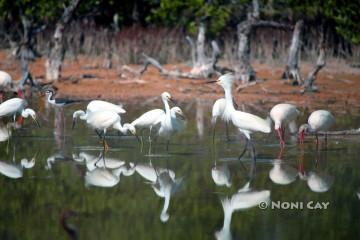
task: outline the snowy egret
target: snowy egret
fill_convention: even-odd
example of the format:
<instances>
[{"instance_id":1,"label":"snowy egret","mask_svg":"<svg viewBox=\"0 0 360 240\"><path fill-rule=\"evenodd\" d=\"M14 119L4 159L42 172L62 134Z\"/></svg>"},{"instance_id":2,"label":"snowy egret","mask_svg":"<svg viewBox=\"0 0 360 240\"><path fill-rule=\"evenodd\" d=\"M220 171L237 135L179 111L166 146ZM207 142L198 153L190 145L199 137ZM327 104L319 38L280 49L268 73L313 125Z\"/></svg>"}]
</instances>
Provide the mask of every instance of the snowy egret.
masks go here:
<instances>
[{"instance_id":1,"label":"snowy egret","mask_svg":"<svg viewBox=\"0 0 360 240\"><path fill-rule=\"evenodd\" d=\"M250 133L257 132L270 133L271 131L270 123L269 119L263 119L255 115L237 110L235 108L233 102L232 91L232 87L234 80L234 76L230 73L228 73L219 77L216 81L210 81L218 84L223 87L225 94L225 109L223 115L223 119L226 121L231 121L235 127L237 127L239 131L245 135L246 139L246 145L244 150L239 157L240 159L245 152L249 143L251 144L253 158L256 159L255 154L255 148L251 140Z\"/></svg>"},{"instance_id":2,"label":"snowy egret","mask_svg":"<svg viewBox=\"0 0 360 240\"><path fill-rule=\"evenodd\" d=\"M12 78L7 72L1 71L0 72L0 101L4 100L3 99L3 95L4 91L11 89L13 84L12 79Z\"/></svg>"},{"instance_id":3,"label":"snowy egret","mask_svg":"<svg viewBox=\"0 0 360 240\"><path fill-rule=\"evenodd\" d=\"M274 127L280 141L280 145L283 149L285 146L285 142L284 138L285 132L285 127L288 126L290 131L290 133L296 133L297 130L296 121L297 118L300 113L294 105L285 103L281 103L276 105L271 109L270 114L271 119L274 121Z\"/></svg>"},{"instance_id":4,"label":"snowy egret","mask_svg":"<svg viewBox=\"0 0 360 240\"><path fill-rule=\"evenodd\" d=\"M306 124L301 125L299 129L299 135L300 143L303 144L305 135L305 133L315 133L316 139L316 145L318 149L318 132L323 131L321 132L325 132L325 141L327 141L327 136L326 131L327 131L332 127L335 122L335 118L334 117L329 111L325 110L319 110L312 112L308 119L308 123Z\"/></svg>"},{"instance_id":5,"label":"snowy egret","mask_svg":"<svg viewBox=\"0 0 360 240\"><path fill-rule=\"evenodd\" d=\"M87 115L87 124L91 126L95 131L98 135L99 137L102 136L103 146L104 146L104 150L108 150L108 146L106 142L106 135L107 129L111 127L122 132L127 133L128 130L131 134L132 134L138 138L136 134L136 129L130 124L124 124L124 126L122 126L120 121L120 117L117 113L110 111L98 111L96 112L91 112L91 113Z\"/></svg>"},{"instance_id":6,"label":"snowy egret","mask_svg":"<svg viewBox=\"0 0 360 240\"><path fill-rule=\"evenodd\" d=\"M154 109L146 112L132 122L131 125L138 129L142 129L149 128L149 140L151 143L151 136L152 128L159 124L162 117L164 115L165 115L168 111L170 115L170 107L168 102L170 101L175 102L171 95L167 92L163 92L161 95L161 98L164 105L165 111L162 109Z\"/></svg>"},{"instance_id":7,"label":"snowy egret","mask_svg":"<svg viewBox=\"0 0 360 240\"><path fill-rule=\"evenodd\" d=\"M100 100L93 100L91 101L90 101L86 108L86 112L82 110L78 110L73 113L73 121L72 128L74 128L75 127L76 119L79 118L82 120L86 120L89 113L99 111L112 111L118 114L121 114L126 113L125 109L121 106L123 105L118 105L108 102Z\"/></svg>"},{"instance_id":8,"label":"snowy egret","mask_svg":"<svg viewBox=\"0 0 360 240\"><path fill-rule=\"evenodd\" d=\"M16 113L20 113L23 118L28 118L29 116L34 120L38 127L40 127L40 126L36 118L36 114L35 111L29 108L24 109L26 108L27 103L24 99L18 98L12 98L0 104L0 117L8 116L12 116L15 122L16 117Z\"/></svg>"},{"instance_id":9,"label":"snowy egret","mask_svg":"<svg viewBox=\"0 0 360 240\"><path fill-rule=\"evenodd\" d=\"M225 98L221 98L217 100L216 100L213 106L212 111L212 117L211 121L213 128L213 144L215 140L215 132L217 120L219 118L223 121L225 122L226 132L227 139L229 140L228 124L229 120L225 119L224 114L226 103L226 102ZM235 109L239 108L238 107L233 98L233 101Z\"/></svg>"},{"instance_id":10,"label":"snowy egret","mask_svg":"<svg viewBox=\"0 0 360 240\"><path fill-rule=\"evenodd\" d=\"M267 206L270 201L270 190L265 190L255 191L250 188L249 183L246 183L244 187L240 189L234 194L230 197L226 197L221 200L222 205L224 213L224 217L223 226L221 230L216 232L215 235L216 239L222 240L225 239L232 239L232 235L230 230L231 226L232 214L236 211L251 208L257 206Z\"/></svg>"},{"instance_id":11,"label":"snowy egret","mask_svg":"<svg viewBox=\"0 0 360 240\"><path fill-rule=\"evenodd\" d=\"M49 103L56 106L61 107L65 105L70 104L75 102L79 102L76 100L69 99L63 98L55 98L55 93L53 89L49 89L45 91L45 95L46 93L48 103Z\"/></svg>"}]
</instances>

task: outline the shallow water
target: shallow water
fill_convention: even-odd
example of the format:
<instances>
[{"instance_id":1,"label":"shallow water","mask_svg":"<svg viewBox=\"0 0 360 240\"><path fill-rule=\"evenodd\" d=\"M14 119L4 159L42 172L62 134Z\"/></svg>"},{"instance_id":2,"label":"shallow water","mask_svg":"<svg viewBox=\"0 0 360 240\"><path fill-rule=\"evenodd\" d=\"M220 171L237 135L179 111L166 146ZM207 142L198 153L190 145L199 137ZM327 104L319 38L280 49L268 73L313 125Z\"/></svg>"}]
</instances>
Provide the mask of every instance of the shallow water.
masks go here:
<instances>
[{"instance_id":1,"label":"shallow water","mask_svg":"<svg viewBox=\"0 0 360 240\"><path fill-rule=\"evenodd\" d=\"M230 141L226 141L223 124L218 124L215 147L213 147L210 129L210 104L181 104L190 120L186 131L172 139L169 152L165 151L165 143L161 141L148 153L148 144L145 140L142 150L134 137L122 136L110 131L108 139L110 149L105 156L106 169L95 167L94 162L100 158L98 165L103 164L102 147L97 137L84 123L79 121L75 129L71 131L71 115L74 110L83 108L84 103L65 107L63 112L34 101L40 112L42 128L38 129L27 120L24 127L13 131L11 140L0 143L0 202L0 239L65 239L75 235L80 239L214 239L216 235L220 239L356 239L360 233L360 200L357 195L360 191L360 160L359 137L332 137L328 139L328 147L316 152L313 138L308 138L303 149L288 138L285 151L281 156L275 135L254 135L257 157L256 165L248 153L238 162L237 157L243 148L245 140L234 129L230 129ZM336 129L354 128L359 126L359 117L346 115L338 116ZM125 121L137 116L152 107L126 105ZM230 199L242 209L231 211L228 205L225 220L221 199ZM211 173L217 170L231 176L215 183ZM168 209L164 210L164 189L168 189L170 193ZM235 195L249 181L251 190ZM20 163L25 157L28 161L27 168L21 168ZM257 204L263 201L269 204L264 211ZM327 209L309 209L316 207L327 205ZM299 173L305 173L308 178L300 177ZM35 161L34 167L30 162L33 157ZM270 200L266 197L270 191Z\"/></svg>"}]
</instances>

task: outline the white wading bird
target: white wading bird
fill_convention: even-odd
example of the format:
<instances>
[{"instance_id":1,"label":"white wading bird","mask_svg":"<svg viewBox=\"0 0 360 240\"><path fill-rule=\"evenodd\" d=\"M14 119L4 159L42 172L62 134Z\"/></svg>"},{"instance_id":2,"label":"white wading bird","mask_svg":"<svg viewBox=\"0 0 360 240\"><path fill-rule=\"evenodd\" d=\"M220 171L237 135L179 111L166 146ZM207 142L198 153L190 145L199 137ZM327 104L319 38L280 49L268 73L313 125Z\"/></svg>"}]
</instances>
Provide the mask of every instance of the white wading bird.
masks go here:
<instances>
[{"instance_id":1,"label":"white wading bird","mask_svg":"<svg viewBox=\"0 0 360 240\"><path fill-rule=\"evenodd\" d=\"M270 133L271 131L270 123L269 119L265 120L255 115L241 111L235 110L233 102L232 91L232 87L234 80L234 76L230 73L228 73L219 77L217 81L211 81L218 84L223 87L225 94L226 105L225 106L224 114L223 114L225 121L231 121L238 130L244 134L246 138L246 145L244 150L239 157L240 159L245 152L249 143L250 143L252 147L252 154L254 159L256 159L255 154L255 148L251 140L250 133L257 132Z\"/></svg>"},{"instance_id":2,"label":"white wading bird","mask_svg":"<svg viewBox=\"0 0 360 240\"><path fill-rule=\"evenodd\" d=\"M297 129L296 120L300 113L295 106L291 104L282 103L276 105L271 109L270 114L271 119L274 121L274 128L279 138L280 144L280 145L283 149L285 146L285 138L284 140L285 132L285 127L289 127L290 134L291 133L296 133Z\"/></svg>"},{"instance_id":3,"label":"white wading bird","mask_svg":"<svg viewBox=\"0 0 360 240\"><path fill-rule=\"evenodd\" d=\"M25 100L20 98L12 98L0 104L0 118L6 116L12 116L15 122L17 112L18 113L20 113L23 118L28 118L29 116L34 120L38 127L40 127L40 126L36 118L36 114L35 111L29 108L25 108L27 104Z\"/></svg>"},{"instance_id":4,"label":"white wading bird","mask_svg":"<svg viewBox=\"0 0 360 240\"><path fill-rule=\"evenodd\" d=\"M224 114L226 103L226 102L225 98L221 98L217 100L216 100L213 106L212 111L212 117L211 121L213 128L213 143L214 145L215 138L215 134L217 119L219 118L223 121L225 122L226 132L227 139L229 140L228 123L229 121L230 120L225 118ZM235 101L233 99L233 102L236 110L238 108Z\"/></svg>"},{"instance_id":5,"label":"white wading bird","mask_svg":"<svg viewBox=\"0 0 360 240\"><path fill-rule=\"evenodd\" d=\"M308 119L308 123L306 124L301 125L299 129L299 135L300 143L303 144L304 142L305 133L315 133L316 137L316 146L318 149L318 132L325 132L325 141L327 141L327 136L326 131L327 131L332 127L335 122L335 118L334 117L329 111L325 110L318 110L313 112L312 112Z\"/></svg>"},{"instance_id":6,"label":"white wading bird","mask_svg":"<svg viewBox=\"0 0 360 240\"><path fill-rule=\"evenodd\" d=\"M98 111L110 111L120 114L126 113L126 112L121 105L117 105L112 103L100 100L93 100L87 105L86 112L82 110L78 110L73 113L73 121L72 128L74 128L75 127L76 119L79 118L82 120L87 120L87 117L90 113Z\"/></svg>"},{"instance_id":7,"label":"white wading bird","mask_svg":"<svg viewBox=\"0 0 360 240\"><path fill-rule=\"evenodd\" d=\"M117 113L110 111L95 111L97 112L92 112L87 115L87 119L86 120L88 125L92 127L98 135L100 138L102 135L103 147L104 145L104 150L108 150L108 146L106 142L106 133L108 128L113 128L122 132L124 132L131 131L129 132L137 137L136 133L136 129L131 125L125 123L123 127L120 122L120 117Z\"/></svg>"},{"instance_id":8,"label":"white wading bird","mask_svg":"<svg viewBox=\"0 0 360 240\"><path fill-rule=\"evenodd\" d=\"M170 112L170 107L168 102L170 101L175 102L171 95L167 92L163 92L161 95L161 98L164 105L165 111L162 109L154 109L147 112L146 112L132 122L131 125L140 130L148 128L150 132L149 135L149 140L151 143L151 134L152 128L156 126L159 122L159 119L168 112Z\"/></svg>"},{"instance_id":9,"label":"white wading bird","mask_svg":"<svg viewBox=\"0 0 360 240\"><path fill-rule=\"evenodd\" d=\"M6 72L2 71L0 71L0 100L2 103L4 91L11 89L13 84L11 76Z\"/></svg>"},{"instance_id":10,"label":"white wading bird","mask_svg":"<svg viewBox=\"0 0 360 240\"><path fill-rule=\"evenodd\" d=\"M248 182L243 188L239 189L237 193L233 194L230 198L228 197L223 198L221 201L224 213L224 219L223 226L221 230L215 233L215 238L219 240L228 240L232 239L232 235L230 230L231 226L232 215L234 211L241 210L251 208L256 206L265 207L269 204L270 200L270 191L268 190L255 191L250 188Z\"/></svg>"}]
</instances>

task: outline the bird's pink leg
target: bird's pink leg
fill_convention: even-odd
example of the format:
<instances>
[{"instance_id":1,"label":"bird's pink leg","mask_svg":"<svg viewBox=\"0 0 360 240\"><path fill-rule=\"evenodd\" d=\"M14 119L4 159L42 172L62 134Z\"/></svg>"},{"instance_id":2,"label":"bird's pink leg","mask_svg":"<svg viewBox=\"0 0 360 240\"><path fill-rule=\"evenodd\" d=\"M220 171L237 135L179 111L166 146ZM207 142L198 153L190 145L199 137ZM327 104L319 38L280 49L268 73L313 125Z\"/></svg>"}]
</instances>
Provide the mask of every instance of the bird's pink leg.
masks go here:
<instances>
[{"instance_id":1,"label":"bird's pink leg","mask_svg":"<svg viewBox=\"0 0 360 240\"><path fill-rule=\"evenodd\" d=\"M299 133L299 142L302 146L304 143L305 134L304 131L303 131Z\"/></svg>"},{"instance_id":2,"label":"bird's pink leg","mask_svg":"<svg viewBox=\"0 0 360 240\"><path fill-rule=\"evenodd\" d=\"M285 143L283 137L283 133L281 132L283 132L281 128L279 128L275 130L279 138L280 142L280 147L283 148L285 147Z\"/></svg>"}]
</instances>

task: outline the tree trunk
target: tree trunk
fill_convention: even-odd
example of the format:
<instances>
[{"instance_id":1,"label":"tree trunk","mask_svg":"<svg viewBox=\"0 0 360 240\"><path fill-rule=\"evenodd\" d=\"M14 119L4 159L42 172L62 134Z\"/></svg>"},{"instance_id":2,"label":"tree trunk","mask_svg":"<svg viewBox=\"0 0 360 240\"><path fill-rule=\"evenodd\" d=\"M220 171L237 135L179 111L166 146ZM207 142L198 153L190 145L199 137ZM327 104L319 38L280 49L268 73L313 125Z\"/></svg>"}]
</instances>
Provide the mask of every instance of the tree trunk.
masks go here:
<instances>
[{"instance_id":1,"label":"tree trunk","mask_svg":"<svg viewBox=\"0 0 360 240\"><path fill-rule=\"evenodd\" d=\"M317 91L317 87L315 86L314 85L317 75L321 69L325 66L326 62L325 61L325 43L324 28L322 28L320 33L319 46L319 54L317 60L316 65L312 71L309 74L307 78L304 83L304 87L303 92L310 92Z\"/></svg>"},{"instance_id":2,"label":"tree trunk","mask_svg":"<svg viewBox=\"0 0 360 240\"><path fill-rule=\"evenodd\" d=\"M251 22L248 19L247 21L241 22L238 26L237 32L239 44L238 47L238 57L239 63L237 67L235 69L236 74L235 74L237 79L242 80L240 81L244 84L250 83L249 82L256 79L256 75L250 63L250 35L252 28L253 27Z\"/></svg>"},{"instance_id":3,"label":"tree trunk","mask_svg":"<svg viewBox=\"0 0 360 240\"><path fill-rule=\"evenodd\" d=\"M302 81L299 68L299 60L300 54L301 40L300 39L303 26L304 23L302 19L301 19L296 22L294 29L290 47L289 50L289 54L287 62L282 78L285 79L292 79L294 80L293 84L298 85L302 83Z\"/></svg>"},{"instance_id":4,"label":"tree trunk","mask_svg":"<svg viewBox=\"0 0 360 240\"><path fill-rule=\"evenodd\" d=\"M65 55L64 40L64 32L65 28L68 24L72 18L75 10L79 4L81 0L72 0L69 6L65 8L63 13L56 25L55 34L54 32L52 46L48 58L45 63L46 71L46 76L47 80L52 81L57 81L60 77L61 69L63 61Z\"/></svg>"}]
</instances>

